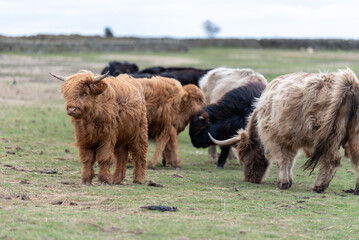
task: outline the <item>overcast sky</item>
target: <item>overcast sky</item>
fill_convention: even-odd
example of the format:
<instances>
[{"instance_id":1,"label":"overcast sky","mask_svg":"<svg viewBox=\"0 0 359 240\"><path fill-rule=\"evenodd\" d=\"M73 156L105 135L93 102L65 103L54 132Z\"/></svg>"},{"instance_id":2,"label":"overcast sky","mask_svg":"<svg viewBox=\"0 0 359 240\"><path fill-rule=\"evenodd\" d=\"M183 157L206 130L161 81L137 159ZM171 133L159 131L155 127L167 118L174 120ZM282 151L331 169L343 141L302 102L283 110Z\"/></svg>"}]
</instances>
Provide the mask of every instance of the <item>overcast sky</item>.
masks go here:
<instances>
[{"instance_id":1,"label":"overcast sky","mask_svg":"<svg viewBox=\"0 0 359 240\"><path fill-rule=\"evenodd\" d=\"M236 0L180 0L176 1L168 0L69 0L0 0L0 35L13 36L44 34L67 34L102 35L106 26L110 27L116 36L163 37L177 37L181 38L206 36L202 25L205 20L210 20L222 29L216 37L236 37L240 38L249 37L259 38L276 37L303 38L344 38L359 39L359 0L353 0Z\"/></svg>"}]
</instances>

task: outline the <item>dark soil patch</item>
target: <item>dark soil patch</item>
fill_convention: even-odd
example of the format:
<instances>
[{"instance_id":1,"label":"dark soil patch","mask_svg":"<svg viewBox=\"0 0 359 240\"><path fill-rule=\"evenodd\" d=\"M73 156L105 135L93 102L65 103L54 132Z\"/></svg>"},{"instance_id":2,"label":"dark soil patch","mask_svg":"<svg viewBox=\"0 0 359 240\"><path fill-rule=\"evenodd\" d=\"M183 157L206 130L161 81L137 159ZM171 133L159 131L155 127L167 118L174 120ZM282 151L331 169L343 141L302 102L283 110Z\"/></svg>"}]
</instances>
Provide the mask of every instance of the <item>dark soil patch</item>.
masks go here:
<instances>
[{"instance_id":1,"label":"dark soil patch","mask_svg":"<svg viewBox=\"0 0 359 240\"><path fill-rule=\"evenodd\" d=\"M164 185L156 183L151 180L150 180L148 184L148 186L159 187L164 187Z\"/></svg>"},{"instance_id":2,"label":"dark soil patch","mask_svg":"<svg viewBox=\"0 0 359 240\"><path fill-rule=\"evenodd\" d=\"M354 189L348 189L346 190L342 190L342 193L354 193Z\"/></svg>"},{"instance_id":3,"label":"dark soil patch","mask_svg":"<svg viewBox=\"0 0 359 240\"><path fill-rule=\"evenodd\" d=\"M173 211L178 211L178 208L177 207L173 207L158 205L154 205L150 206L142 206L139 208L151 210L155 210L163 212L168 211L175 212Z\"/></svg>"},{"instance_id":4,"label":"dark soil patch","mask_svg":"<svg viewBox=\"0 0 359 240\"><path fill-rule=\"evenodd\" d=\"M37 170L21 169L17 168L14 166L6 164L6 165L3 166L13 169L12 170L24 172L35 172L43 174L57 174L62 175L62 173L60 173L56 170L49 170L51 171L45 170Z\"/></svg>"}]
</instances>

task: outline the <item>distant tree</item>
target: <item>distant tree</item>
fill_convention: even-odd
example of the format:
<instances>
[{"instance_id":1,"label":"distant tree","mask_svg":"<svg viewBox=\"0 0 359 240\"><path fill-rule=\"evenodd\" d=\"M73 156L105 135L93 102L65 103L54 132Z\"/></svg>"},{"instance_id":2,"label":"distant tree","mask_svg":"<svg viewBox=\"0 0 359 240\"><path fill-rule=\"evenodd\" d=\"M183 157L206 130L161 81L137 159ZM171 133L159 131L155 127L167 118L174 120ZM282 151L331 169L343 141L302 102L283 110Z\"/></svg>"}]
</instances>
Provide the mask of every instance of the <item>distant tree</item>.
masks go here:
<instances>
[{"instance_id":1,"label":"distant tree","mask_svg":"<svg viewBox=\"0 0 359 240\"><path fill-rule=\"evenodd\" d=\"M114 37L113 33L110 27L105 27L104 32L105 37L108 38Z\"/></svg>"},{"instance_id":2,"label":"distant tree","mask_svg":"<svg viewBox=\"0 0 359 240\"><path fill-rule=\"evenodd\" d=\"M203 27L206 34L209 38L214 38L216 34L220 32L220 27L215 24L211 21L210 20L206 20L203 24Z\"/></svg>"}]
</instances>

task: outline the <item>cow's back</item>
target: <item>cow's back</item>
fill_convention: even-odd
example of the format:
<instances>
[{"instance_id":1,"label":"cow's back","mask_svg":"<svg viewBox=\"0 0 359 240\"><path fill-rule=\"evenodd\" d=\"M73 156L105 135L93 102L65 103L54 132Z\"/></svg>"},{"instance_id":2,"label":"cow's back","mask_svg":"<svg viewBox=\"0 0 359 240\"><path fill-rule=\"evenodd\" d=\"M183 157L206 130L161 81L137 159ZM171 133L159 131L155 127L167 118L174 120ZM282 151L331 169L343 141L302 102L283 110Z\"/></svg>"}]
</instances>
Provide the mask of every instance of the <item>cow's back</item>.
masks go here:
<instances>
[{"instance_id":1,"label":"cow's back","mask_svg":"<svg viewBox=\"0 0 359 240\"><path fill-rule=\"evenodd\" d=\"M335 85L335 76L332 74L310 74L309 73L295 73L279 77L271 82L267 87L260 98L257 103L258 119L258 128L261 139L265 142L270 142L274 137L278 143L287 144L295 148L306 147L312 147L316 136L316 132L322 124L326 113L325 109L328 109L330 102L331 94Z\"/></svg>"},{"instance_id":2,"label":"cow's back","mask_svg":"<svg viewBox=\"0 0 359 240\"><path fill-rule=\"evenodd\" d=\"M150 135L154 136L160 133L165 126L170 124L173 125L177 114L179 111L181 101L183 93L183 90L181 85L178 81L174 79L156 76L149 79L145 78L137 79L139 83L141 83L146 101L147 115L149 131Z\"/></svg>"},{"instance_id":3,"label":"cow's back","mask_svg":"<svg viewBox=\"0 0 359 240\"><path fill-rule=\"evenodd\" d=\"M257 81L267 84L266 80L261 74L257 73L251 69L228 68L220 67L210 71L200 79L199 85L201 89L204 93L206 97L207 103L211 104L216 102L220 99L229 91L235 88L246 85L250 82Z\"/></svg>"},{"instance_id":4,"label":"cow's back","mask_svg":"<svg viewBox=\"0 0 359 240\"><path fill-rule=\"evenodd\" d=\"M113 129L117 131L117 136L119 142L122 139L131 139L134 137L132 133L140 131L140 122L143 114L146 114L145 101L141 84L137 82L130 78L121 78L121 82L119 79L111 77L106 79L106 81L109 86L109 88L106 94L102 94L98 101L106 102L108 100L112 104L107 107L113 109L113 114L111 115L114 125Z\"/></svg>"}]
</instances>

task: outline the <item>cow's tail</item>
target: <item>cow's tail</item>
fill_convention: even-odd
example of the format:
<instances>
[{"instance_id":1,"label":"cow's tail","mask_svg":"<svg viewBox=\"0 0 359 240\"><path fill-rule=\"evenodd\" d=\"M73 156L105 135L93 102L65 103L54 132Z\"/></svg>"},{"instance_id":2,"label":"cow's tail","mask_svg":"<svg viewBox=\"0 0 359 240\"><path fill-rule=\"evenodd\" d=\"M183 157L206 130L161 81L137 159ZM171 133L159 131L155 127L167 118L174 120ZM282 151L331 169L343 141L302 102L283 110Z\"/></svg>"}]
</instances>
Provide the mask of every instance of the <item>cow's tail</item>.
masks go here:
<instances>
[{"instance_id":1,"label":"cow's tail","mask_svg":"<svg viewBox=\"0 0 359 240\"><path fill-rule=\"evenodd\" d=\"M341 70L337 76L336 82L334 83L332 95L328 109L323 122L317 133L318 137L315 143L315 150L311 156L303 166L304 170L311 168L311 174L317 165L322 154L328 152L334 145L336 141L342 141L346 133L346 126L350 117L353 113L353 107L357 104L358 92L352 87L359 84L354 72L348 68L345 70Z\"/></svg>"}]
</instances>

